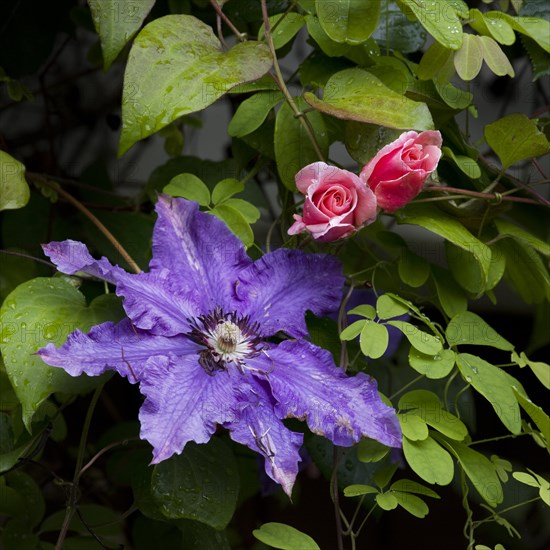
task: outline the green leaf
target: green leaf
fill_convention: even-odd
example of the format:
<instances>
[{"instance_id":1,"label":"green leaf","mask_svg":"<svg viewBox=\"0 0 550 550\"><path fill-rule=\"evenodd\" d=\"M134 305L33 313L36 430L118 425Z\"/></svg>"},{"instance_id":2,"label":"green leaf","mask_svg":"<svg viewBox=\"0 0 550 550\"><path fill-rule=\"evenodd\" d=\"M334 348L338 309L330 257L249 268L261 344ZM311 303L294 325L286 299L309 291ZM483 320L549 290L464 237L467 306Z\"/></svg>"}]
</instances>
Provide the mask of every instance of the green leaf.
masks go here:
<instances>
[{"instance_id":1,"label":"green leaf","mask_svg":"<svg viewBox=\"0 0 550 550\"><path fill-rule=\"evenodd\" d=\"M120 156L138 141L151 135L183 115L201 110L211 104L237 84L257 79L268 71L273 61L266 44L250 41L237 44L225 53L210 26L190 15L169 15L157 19L146 25L136 38L130 52L124 79L122 110L123 123L119 151Z\"/></svg>"},{"instance_id":2,"label":"green leaf","mask_svg":"<svg viewBox=\"0 0 550 550\"><path fill-rule=\"evenodd\" d=\"M265 92L259 92L253 95L242 102L237 109L230 122L227 129L228 134L233 137L242 137L255 131L263 124L269 113L284 97L280 91L267 91Z\"/></svg>"},{"instance_id":3,"label":"green leaf","mask_svg":"<svg viewBox=\"0 0 550 550\"><path fill-rule=\"evenodd\" d=\"M498 11L491 11L483 13L477 9L470 9L470 19L469 23L472 28L477 31L480 35L491 36L498 42L505 45L510 45L514 43L516 39L515 33L509 23L500 16L502 12Z\"/></svg>"},{"instance_id":4,"label":"green leaf","mask_svg":"<svg viewBox=\"0 0 550 550\"><path fill-rule=\"evenodd\" d=\"M468 301L465 294L448 271L438 266L431 265L432 274L432 278L435 284L437 295L442 308L444 312L447 316L452 317L458 313L466 310L468 306Z\"/></svg>"},{"instance_id":5,"label":"green leaf","mask_svg":"<svg viewBox=\"0 0 550 550\"><path fill-rule=\"evenodd\" d=\"M494 347L498 349L509 351L514 350L514 345L502 337L479 316L471 312L466 311L458 314L452 318L448 325L445 333L448 342L450 346L460 345L464 344L471 345L481 345Z\"/></svg>"},{"instance_id":6,"label":"green leaf","mask_svg":"<svg viewBox=\"0 0 550 550\"><path fill-rule=\"evenodd\" d=\"M414 288L417 288L423 285L427 280L430 274L430 264L423 258L415 254L408 249L403 249L398 262L398 270L399 276L404 283Z\"/></svg>"},{"instance_id":7,"label":"green leaf","mask_svg":"<svg viewBox=\"0 0 550 550\"><path fill-rule=\"evenodd\" d=\"M88 0L95 28L100 38L104 61L104 69L107 70L123 48L131 39L141 26L154 4L156 0L141 0L137 2L133 0Z\"/></svg>"},{"instance_id":8,"label":"green leaf","mask_svg":"<svg viewBox=\"0 0 550 550\"><path fill-rule=\"evenodd\" d=\"M379 296L376 303L376 308L377 314L380 319L389 319L403 315L408 313L409 309L406 305L401 302L394 300L390 294L384 294Z\"/></svg>"},{"instance_id":9,"label":"green leaf","mask_svg":"<svg viewBox=\"0 0 550 550\"><path fill-rule=\"evenodd\" d=\"M522 114L515 113L506 116L492 123L485 126L484 135L488 144L495 152L498 156L504 168L506 168L522 160L539 156L550 152L550 145L544 133L539 130L535 121Z\"/></svg>"},{"instance_id":10,"label":"green leaf","mask_svg":"<svg viewBox=\"0 0 550 550\"><path fill-rule=\"evenodd\" d=\"M550 258L550 245L546 242L536 237L529 232L522 228L509 222L505 219L497 218L494 222L500 235L506 235L511 237L528 245L536 250L541 254Z\"/></svg>"},{"instance_id":11,"label":"green leaf","mask_svg":"<svg viewBox=\"0 0 550 550\"><path fill-rule=\"evenodd\" d=\"M447 349L441 350L437 355L425 354L420 352L411 346L408 357L410 366L418 372L431 379L440 379L446 377L453 369L455 362L455 354L453 350Z\"/></svg>"},{"instance_id":12,"label":"green leaf","mask_svg":"<svg viewBox=\"0 0 550 550\"><path fill-rule=\"evenodd\" d=\"M455 52L453 60L456 71L460 78L465 81L473 80L478 74L480 72L483 61L483 52L479 36L470 34L464 34L462 46L459 50Z\"/></svg>"},{"instance_id":13,"label":"green leaf","mask_svg":"<svg viewBox=\"0 0 550 550\"><path fill-rule=\"evenodd\" d=\"M450 62L454 52L450 49L441 45L438 41L432 43L423 55L416 70L416 74L420 80L428 80L433 78Z\"/></svg>"},{"instance_id":14,"label":"green leaf","mask_svg":"<svg viewBox=\"0 0 550 550\"><path fill-rule=\"evenodd\" d=\"M400 0L406 9L404 11L407 16L411 11L416 18L433 37L443 46L457 51L461 46L463 37L462 25L458 15L456 7L457 3L452 0L440 0L428 3L422 0Z\"/></svg>"},{"instance_id":15,"label":"green leaf","mask_svg":"<svg viewBox=\"0 0 550 550\"><path fill-rule=\"evenodd\" d=\"M17 471L9 473L6 480L8 486L15 491L22 501L23 506L19 511L17 519L29 527L33 527L39 524L45 512L45 504L42 490L31 476L21 471ZM0 487L0 494L3 492Z\"/></svg>"},{"instance_id":16,"label":"green leaf","mask_svg":"<svg viewBox=\"0 0 550 550\"><path fill-rule=\"evenodd\" d=\"M386 493L378 493L376 496L376 503L384 510L388 511L397 508L398 502L393 492L388 492Z\"/></svg>"},{"instance_id":17,"label":"green leaf","mask_svg":"<svg viewBox=\"0 0 550 550\"><path fill-rule=\"evenodd\" d=\"M62 369L48 366L34 353L49 343L59 346L64 342L68 334L77 328L86 332L94 325L109 320L118 321L123 315L119 299L114 295L104 295L97 298L87 307L84 295L79 291L65 278L36 278L19 286L8 296L0 309L0 347L10 381L21 404L24 423L29 431L32 417L42 402L53 392L61 392L71 394L85 392L105 382L109 374L98 377L81 376L76 378L69 375Z\"/></svg>"},{"instance_id":18,"label":"green leaf","mask_svg":"<svg viewBox=\"0 0 550 550\"><path fill-rule=\"evenodd\" d=\"M234 195L243 191L244 189L244 184L240 181L234 178L226 178L217 183L212 192L212 201L214 205L218 205Z\"/></svg>"},{"instance_id":19,"label":"green leaf","mask_svg":"<svg viewBox=\"0 0 550 550\"><path fill-rule=\"evenodd\" d=\"M163 192L175 197L182 197L192 201L196 201L202 206L206 207L210 205L210 190L203 181L193 174L189 173L184 173L178 175L171 179L168 185L164 187Z\"/></svg>"},{"instance_id":20,"label":"green leaf","mask_svg":"<svg viewBox=\"0 0 550 550\"><path fill-rule=\"evenodd\" d=\"M391 494L393 495L399 505L416 517L420 518L424 518L429 512L429 508L423 500L416 496L412 494L404 492L397 491L393 491Z\"/></svg>"},{"instance_id":21,"label":"green leaf","mask_svg":"<svg viewBox=\"0 0 550 550\"><path fill-rule=\"evenodd\" d=\"M494 464L487 457L465 445L456 441L451 441L442 438L438 438L456 456L464 471L481 497L491 506L495 507L503 501L503 493L501 484Z\"/></svg>"},{"instance_id":22,"label":"green leaf","mask_svg":"<svg viewBox=\"0 0 550 550\"><path fill-rule=\"evenodd\" d=\"M384 325L371 321L367 321L361 332L360 339L360 347L363 354L368 357L374 359L380 358L386 351L389 341L389 335L387 329Z\"/></svg>"},{"instance_id":23,"label":"green leaf","mask_svg":"<svg viewBox=\"0 0 550 550\"><path fill-rule=\"evenodd\" d=\"M475 261L470 252L458 247L447 241L444 244L448 266L456 282L464 289L473 294L479 295L485 290L488 276L483 271L479 263Z\"/></svg>"},{"instance_id":24,"label":"green leaf","mask_svg":"<svg viewBox=\"0 0 550 550\"><path fill-rule=\"evenodd\" d=\"M468 434L466 426L454 415L443 408L436 394L426 390L415 390L409 392L400 398L398 406L400 410L407 410L421 418L424 422L442 433L448 437L455 440L462 441Z\"/></svg>"},{"instance_id":25,"label":"green leaf","mask_svg":"<svg viewBox=\"0 0 550 550\"><path fill-rule=\"evenodd\" d=\"M452 481L454 473L454 465L450 454L437 443L431 436L421 441L411 441L405 437L403 439L403 451L408 464L417 475L425 481L432 484L447 485Z\"/></svg>"},{"instance_id":26,"label":"green leaf","mask_svg":"<svg viewBox=\"0 0 550 550\"><path fill-rule=\"evenodd\" d=\"M398 413L398 418L402 431L403 435L412 441L418 441L425 440L429 435L429 430L426 423L419 416L414 413Z\"/></svg>"},{"instance_id":27,"label":"green leaf","mask_svg":"<svg viewBox=\"0 0 550 550\"><path fill-rule=\"evenodd\" d=\"M518 402L516 398L508 375L497 367L492 365L480 358L471 354L461 353L457 355L457 365L463 376L476 390L487 399L503 423L512 433L517 434L521 433L521 417Z\"/></svg>"},{"instance_id":28,"label":"green leaf","mask_svg":"<svg viewBox=\"0 0 550 550\"><path fill-rule=\"evenodd\" d=\"M284 185L292 191L296 191L295 178L296 173L306 165L319 160L318 156L302 123L295 115L286 101L279 110L276 117L274 142L278 173ZM321 151L325 156L328 152L328 134L321 114L314 111L306 115ZM298 109L303 110L305 105L301 98L296 98Z\"/></svg>"},{"instance_id":29,"label":"green leaf","mask_svg":"<svg viewBox=\"0 0 550 550\"><path fill-rule=\"evenodd\" d=\"M154 467L151 482L151 491L163 515L171 519L185 518L199 521L219 530L224 528L232 518L236 506L239 484L239 479L236 462L232 452L227 445L217 438L212 438L208 444L198 445L192 442L188 443L182 453L162 462Z\"/></svg>"},{"instance_id":30,"label":"green leaf","mask_svg":"<svg viewBox=\"0 0 550 550\"><path fill-rule=\"evenodd\" d=\"M344 488L344 496L349 497L362 496L362 495L379 493L378 489L372 486L367 485L355 484Z\"/></svg>"},{"instance_id":31,"label":"green leaf","mask_svg":"<svg viewBox=\"0 0 550 550\"><path fill-rule=\"evenodd\" d=\"M390 448L373 439L361 439L357 445L357 457L359 461L363 463L378 462L388 454L390 450Z\"/></svg>"},{"instance_id":32,"label":"green leaf","mask_svg":"<svg viewBox=\"0 0 550 550\"><path fill-rule=\"evenodd\" d=\"M249 223L248 222L240 211L226 204L220 204L211 209L210 213L225 222L228 227L243 243L247 247L251 246L254 242L254 235Z\"/></svg>"},{"instance_id":33,"label":"green leaf","mask_svg":"<svg viewBox=\"0 0 550 550\"><path fill-rule=\"evenodd\" d=\"M550 53L550 21L541 18L533 17L523 17L511 16L502 12L498 12L501 18L507 22L514 30L531 38L542 48L548 53Z\"/></svg>"},{"instance_id":34,"label":"green leaf","mask_svg":"<svg viewBox=\"0 0 550 550\"><path fill-rule=\"evenodd\" d=\"M388 324L396 327L403 333L413 347L422 353L435 355L441 352L442 348L441 341L436 337L419 329L419 328L412 324L402 321L395 320L393 321L389 321Z\"/></svg>"},{"instance_id":35,"label":"green leaf","mask_svg":"<svg viewBox=\"0 0 550 550\"><path fill-rule=\"evenodd\" d=\"M239 212L249 224L255 223L260 217L260 211L251 203L242 199L234 198L229 198L224 201L224 204L233 208Z\"/></svg>"},{"instance_id":36,"label":"green leaf","mask_svg":"<svg viewBox=\"0 0 550 550\"><path fill-rule=\"evenodd\" d=\"M522 243L518 242L514 239L503 239L495 243L495 247L500 253L504 255L506 264L505 271L505 277L514 289L515 288L525 302L529 304L536 303L541 303L550 298L550 278L547 268L537 253Z\"/></svg>"},{"instance_id":37,"label":"green leaf","mask_svg":"<svg viewBox=\"0 0 550 550\"><path fill-rule=\"evenodd\" d=\"M254 537L265 544L277 549L286 550L321 550L312 538L307 535L288 525L274 522L270 522L262 525L260 528L253 531Z\"/></svg>"},{"instance_id":38,"label":"green leaf","mask_svg":"<svg viewBox=\"0 0 550 550\"><path fill-rule=\"evenodd\" d=\"M289 12L282 14L277 14L269 17L270 26L274 48L279 49L286 45L298 32L306 22L304 16L294 12ZM258 36L258 40L264 40L265 36L265 31L264 24L262 24Z\"/></svg>"},{"instance_id":39,"label":"green leaf","mask_svg":"<svg viewBox=\"0 0 550 550\"><path fill-rule=\"evenodd\" d=\"M400 224L411 224L418 225L440 236L466 251L470 253L480 265L483 273L486 279L489 272L491 259L491 249L478 239L473 236L459 221L441 212L425 206L417 205L419 206L409 206L407 209L400 211L398 220Z\"/></svg>"},{"instance_id":40,"label":"green leaf","mask_svg":"<svg viewBox=\"0 0 550 550\"><path fill-rule=\"evenodd\" d=\"M507 75L513 78L515 74L512 66L506 55L498 44L493 38L486 36L478 36L483 53L483 57L487 65L494 74L498 76L502 76Z\"/></svg>"},{"instance_id":41,"label":"green leaf","mask_svg":"<svg viewBox=\"0 0 550 550\"><path fill-rule=\"evenodd\" d=\"M512 355L511 359L517 363L521 367L529 366L530 368L538 379L546 388L550 390L550 365L542 362L533 361L528 358L523 351L519 356L516 351L512 351Z\"/></svg>"},{"instance_id":42,"label":"green leaf","mask_svg":"<svg viewBox=\"0 0 550 550\"><path fill-rule=\"evenodd\" d=\"M530 59L532 67L532 80L535 81L542 77L550 74L550 56L535 42L527 37L523 36L521 41Z\"/></svg>"},{"instance_id":43,"label":"green leaf","mask_svg":"<svg viewBox=\"0 0 550 550\"><path fill-rule=\"evenodd\" d=\"M17 209L23 207L28 203L30 196L30 191L24 176L25 172L25 168L23 164L0 149L0 210L13 209Z\"/></svg>"},{"instance_id":44,"label":"green leaf","mask_svg":"<svg viewBox=\"0 0 550 550\"><path fill-rule=\"evenodd\" d=\"M475 160L467 156L463 155L457 155L448 147L442 147L442 152L445 157L451 159L454 164L467 176L472 179L479 179L481 176L481 170L479 166Z\"/></svg>"},{"instance_id":45,"label":"green leaf","mask_svg":"<svg viewBox=\"0 0 550 550\"><path fill-rule=\"evenodd\" d=\"M522 483L532 487L539 488L539 484L536 478L533 476L524 472L513 472L512 475L515 479Z\"/></svg>"},{"instance_id":46,"label":"green leaf","mask_svg":"<svg viewBox=\"0 0 550 550\"><path fill-rule=\"evenodd\" d=\"M414 481L406 479L401 479L394 482L389 489L399 491L405 493L413 493L420 494L424 496L439 499L439 495L433 490L422 485Z\"/></svg>"},{"instance_id":47,"label":"green leaf","mask_svg":"<svg viewBox=\"0 0 550 550\"><path fill-rule=\"evenodd\" d=\"M389 128L422 130L433 129L433 120L426 104L413 101L387 87L377 78L367 71L357 68L353 68L338 72L329 79L325 88L322 101L309 91L304 94L304 98L313 108L338 118L381 125Z\"/></svg>"},{"instance_id":48,"label":"green leaf","mask_svg":"<svg viewBox=\"0 0 550 550\"><path fill-rule=\"evenodd\" d=\"M546 447L550 452L550 418L542 408L534 404L531 400L527 398L519 391L515 388L513 388L515 396L520 405L531 418L544 438L546 443Z\"/></svg>"},{"instance_id":49,"label":"green leaf","mask_svg":"<svg viewBox=\"0 0 550 550\"><path fill-rule=\"evenodd\" d=\"M349 315L359 315L371 320L375 319L377 314L376 309L372 305L368 304L363 304L353 308L346 313Z\"/></svg>"},{"instance_id":50,"label":"green leaf","mask_svg":"<svg viewBox=\"0 0 550 550\"><path fill-rule=\"evenodd\" d=\"M376 28L380 14L380 1L366 2L363 0L341 0L338 2L327 2L324 0L316 0L316 9L320 24L328 36L336 42L354 45L358 45L366 42Z\"/></svg>"},{"instance_id":51,"label":"green leaf","mask_svg":"<svg viewBox=\"0 0 550 550\"><path fill-rule=\"evenodd\" d=\"M346 327L340 334L340 339L347 341L352 340L360 334L367 322L366 320L359 320Z\"/></svg>"},{"instance_id":52,"label":"green leaf","mask_svg":"<svg viewBox=\"0 0 550 550\"><path fill-rule=\"evenodd\" d=\"M402 131L373 124L369 124L350 120L345 123L345 131L344 142L347 150L351 157L359 164L364 165L374 157L382 147L398 138Z\"/></svg>"}]
</instances>

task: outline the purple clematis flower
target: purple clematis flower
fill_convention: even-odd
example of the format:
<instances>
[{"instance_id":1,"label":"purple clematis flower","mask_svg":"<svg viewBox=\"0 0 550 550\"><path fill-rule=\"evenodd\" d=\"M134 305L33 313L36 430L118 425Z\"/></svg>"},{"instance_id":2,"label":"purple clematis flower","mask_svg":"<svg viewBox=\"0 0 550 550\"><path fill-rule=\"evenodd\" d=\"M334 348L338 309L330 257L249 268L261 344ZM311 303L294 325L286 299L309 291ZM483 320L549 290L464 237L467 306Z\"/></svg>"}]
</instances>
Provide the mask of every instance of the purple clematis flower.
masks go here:
<instances>
[{"instance_id":1,"label":"purple clematis flower","mask_svg":"<svg viewBox=\"0 0 550 550\"><path fill-rule=\"evenodd\" d=\"M304 315L307 308L319 316L330 312L338 305L344 280L339 262L333 257L279 248L254 262L246 254L242 244L219 219L200 211L196 203L161 195L156 208L158 216L153 235L153 255L149 271L131 275L105 258L94 259L83 244L75 241L52 242L42 248L62 273L72 274L82 271L115 284L117 294L122 297L127 318L116 324L108 322L93 327L87 335L76 329L58 350L52 343L37 352L48 365L63 367L70 375L99 375L113 369L133 383L138 383L145 400L140 410L141 436L153 445L153 464L182 452L187 442L207 443L219 425L228 429L231 438L264 456L266 473L290 495L297 473L303 436L288 429L281 420L290 417L305 420L312 431L325 436L338 445L349 446L368 436L392 447L401 447L401 432L394 410L381 401L375 380L364 374L349 377L335 365L330 353L308 342ZM282 332L291 338L275 343L271 337Z\"/></svg>"}]
</instances>

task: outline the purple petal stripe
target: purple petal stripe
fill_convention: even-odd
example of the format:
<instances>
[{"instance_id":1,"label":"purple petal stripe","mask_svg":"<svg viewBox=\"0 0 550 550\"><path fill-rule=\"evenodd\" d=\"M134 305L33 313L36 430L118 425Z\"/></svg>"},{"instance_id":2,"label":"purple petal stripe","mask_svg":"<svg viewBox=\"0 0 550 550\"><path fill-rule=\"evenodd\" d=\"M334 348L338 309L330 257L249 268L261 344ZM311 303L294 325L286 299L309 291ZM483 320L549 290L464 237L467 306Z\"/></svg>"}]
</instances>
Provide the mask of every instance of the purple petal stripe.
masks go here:
<instances>
[{"instance_id":1,"label":"purple petal stripe","mask_svg":"<svg viewBox=\"0 0 550 550\"><path fill-rule=\"evenodd\" d=\"M267 352L269 358L262 354L248 361L250 366L261 371L273 371L266 375L255 374L255 376L265 376L271 387L273 396L278 401L275 411L280 418L291 417L306 420L312 432L326 437L339 446L351 446L363 437L369 437L391 447L401 447L401 431L395 411L384 403L378 394L376 381L362 372L352 377L346 375L343 370L336 367L330 353L305 341L290 341L286 340Z\"/></svg>"},{"instance_id":2,"label":"purple petal stripe","mask_svg":"<svg viewBox=\"0 0 550 550\"><path fill-rule=\"evenodd\" d=\"M304 337L308 335L305 320L305 313L307 308L317 315L325 315L337 309L340 303L344 278L342 274L340 262L334 257L320 254L307 254L299 250L280 249L265 255L240 273L236 291L237 299L241 301L239 308L241 312L250 315L252 322L259 322L262 335L272 335L279 331L283 331L294 337Z\"/></svg>"}]
</instances>

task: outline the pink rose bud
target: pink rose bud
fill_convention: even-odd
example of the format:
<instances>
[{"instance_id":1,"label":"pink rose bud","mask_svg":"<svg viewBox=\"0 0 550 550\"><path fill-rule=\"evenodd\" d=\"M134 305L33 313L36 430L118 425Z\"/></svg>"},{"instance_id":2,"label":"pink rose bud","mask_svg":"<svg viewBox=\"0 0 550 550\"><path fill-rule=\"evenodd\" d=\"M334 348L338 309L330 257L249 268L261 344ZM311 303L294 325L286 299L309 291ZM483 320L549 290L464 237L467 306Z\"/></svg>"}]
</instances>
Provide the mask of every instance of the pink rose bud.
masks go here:
<instances>
[{"instance_id":1,"label":"pink rose bud","mask_svg":"<svg viewBox=\"0 0 550 550\"><path fill-rule=\"evenodd\" d=\"M349 236L360 228L373 222L377 215L377 205L375 195L361 180L358 176L348 171L331 166L323 162L316 162L305 167L296 174L295 179L298 190L306 196L302 216L294 215L295 223L288 229L288 234L292 235L306 231L310 233L314 239L324 242L329 242Z\"/></svg>"},{"instance_id":2,"label":"pink rose bud","mask_svg":"<svg viewBox=\"0 0 550 550\"><path fill-rule=\"evenodd\" d=\"M403 132L399 138L382 148L373 159L368 162L360 173L360 177L375 193L379 207L388 212L392 212L404 206L420 193L429 174L435 170L441 155L442 138L439 131L424 131L419 134L414 131Z\"/></svg>"}]
</instances>

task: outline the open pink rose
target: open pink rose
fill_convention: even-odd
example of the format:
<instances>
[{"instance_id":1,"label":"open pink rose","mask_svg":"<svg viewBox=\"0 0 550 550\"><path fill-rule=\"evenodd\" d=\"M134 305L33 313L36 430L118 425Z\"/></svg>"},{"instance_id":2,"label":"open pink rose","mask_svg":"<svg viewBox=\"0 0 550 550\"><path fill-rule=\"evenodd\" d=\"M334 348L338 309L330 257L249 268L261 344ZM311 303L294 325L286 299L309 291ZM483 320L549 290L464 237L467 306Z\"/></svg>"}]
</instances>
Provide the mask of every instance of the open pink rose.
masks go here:
<instances>
[{"instance_id":1,"label":"open pink rose","mask_svg":"<svg viewBox=\"0 0 550 550\"><path fill-rule=\"evenodd\" d=\"M330 242L348 236L362 227L373 222L377 214L377 207L375 195L356 175L348 171L331 166L323 162L316 162L305 167L296 174L295 179L298 190L306 196L302 216L294 215L295 223L289 228L288 233L292 235L306 231L310 233L314 239L324 242Z\"/></svg>"},{"instance_id":2,"label":"open pink rose","mask_svg":"<svg viewBox=\"0 0 550 550\"><path fill-rule=\"evenodd\" d=\"M392 212L404 206L420 193L427 177L436 167L441 155L442 138L439 131L424 131L419 134L414 131L403 132L399 138L382 148L373 159L368 162L360 173L360 177L375 193L379 207L388 212Z\"/></svg>"}]
</instances>

